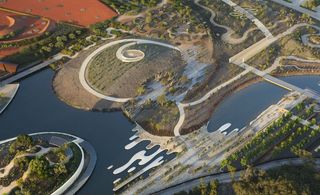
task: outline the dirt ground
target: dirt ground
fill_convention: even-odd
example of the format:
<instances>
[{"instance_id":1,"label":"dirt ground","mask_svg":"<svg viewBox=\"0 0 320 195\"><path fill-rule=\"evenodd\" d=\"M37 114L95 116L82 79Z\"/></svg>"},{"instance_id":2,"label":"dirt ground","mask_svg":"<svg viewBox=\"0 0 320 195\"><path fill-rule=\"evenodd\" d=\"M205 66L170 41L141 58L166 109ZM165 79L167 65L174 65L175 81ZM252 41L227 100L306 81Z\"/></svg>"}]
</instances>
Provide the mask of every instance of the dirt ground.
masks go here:
<instances>
[{"instance_id":1,"label":"dirt ground","mask_svg":"<svg viewBox=\"0 0 320 195\"><path fill-rule=\"evenodd\" d=\"M16 53L20 51L22 47L18 48L14 47L9 47L11 48L1 49L0 50L0 59L6 56Z\"/></svg>"},{"instance_id":2,"label":"dirt ground","mask_svg":"<svg viewBox=\"0 0 320 195\"><path fill-rule=\"evenodd\" d=\"M0 10L0 35L5 35L11 33L9 32L14 32L18 31L20 32L13 37L7 40L1 41L2 43L19 41L25 39L32 38L38 36L42 34L48 30L50 30L54 28L54 22L53 22L48 19L36 16L25 15L16 13L10 11ZM14 24L11 24L9 18L6 17L9 17L14 20Z\"/></svg>"},{"instance_id":3,"label":"dirt ground","mask_svg":"<svg viewBox=\"0 0 320 195\"><path fill-rule=\"evenodd\" d=\"M69 61L68 63L64 64L62 68L58 70L53 81L53 88L58 97L63 101L72 106L80 109L91 110L107 111L114 110L119 110L122 105L116 103L103 100L94 96L85 90L82 86L79 80L79 72L81 65L83 61L90 53L94 51L97 47L94 47L86 51L81 52L78 57Z\"/></svg>"},{"instance_id":4,"label":"dirt ground","mask_svg":"<svg viewBox=\"0 0 320 195\"><path fill-rule=\"evenodd\" d=\"M26 13L47 17L57 21L62 21L71 23L83 26L86 26L109 19L117 15L115 11L105 5L98 0L79 0L75 1L69 0L8 0L4 1L0 1L0 6L10 9L15 10Z\"/></svg>"},{"instance_id":5,"label":"dirt ground","mask_svg":"<svg viewBox=\"0 0 320 195\"><path fill-rule=\"evenodd\" d=\"M182 127L181 132L182 134L186 134L193 131L198 129L208 121L212 115L212 114L220 102L225 98L233 93L246 87L252 84L253 83L260 82L258 81L262 80L255 76L250 74L234 83L220 90L219 93L213 95L207 100L203 103L186 109L186 119Z\"/></svg>"}]
</instances>

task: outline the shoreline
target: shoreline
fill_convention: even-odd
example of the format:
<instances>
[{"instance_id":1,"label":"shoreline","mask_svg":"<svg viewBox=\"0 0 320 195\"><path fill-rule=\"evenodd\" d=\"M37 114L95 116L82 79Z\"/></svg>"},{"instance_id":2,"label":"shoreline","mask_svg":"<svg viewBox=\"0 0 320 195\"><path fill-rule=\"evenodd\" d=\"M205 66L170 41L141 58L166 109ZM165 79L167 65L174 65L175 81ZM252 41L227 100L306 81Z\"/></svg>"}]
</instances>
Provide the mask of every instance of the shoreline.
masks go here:
<instances>
[{"instance_id":1,"label":"shoreline","mask_svg":"<svg viewBox=\"0 0 320 195\"><path fill-rule=\"evenodd\" d=\"M229 97L235 93L244 89L252 85L265 81L263 78L259 77L255 77L253 78L248 80L241 83L236 86L233 86L237 83L232 84L231 89L227 90L222 94L218 96L220 96L217 100L212 103L208 103L212 108L210 112L209 116L204 119L199 123L187 128L182 127L181 131L181 135L185 135L194 131L195 131L200 128L208 122L219 105L221 103L225 100L224 99ZM277 77L283 77L298 76L319 75L320 75L320 70L304 70L302 71L296 70L288 72L271 74Z\"/></svg>"},{"instance_id":2,"label":"shoreline","mask_svg":"<svg viewBox=\"0 0 320 195\"><path fill-rule=\"evenodd\" d=\"M0 111L0 115L4 112L11 102L12 102L16 95L20 86L20 84L9 84L5 86L0 88L0 93L1 94L2 92L1 91L5 91L2 93L4 93L5 94L5 98L9 98L9 100L5 103L3 108ZM12 89L6 89L9 88L12 87ZM5 90L10 90L8 91Z\"/></svg>"},{"instance_id":3,"label":"shoreline","mask_svg":"<svg viewBox=\"0 0 320 195\"><path fill-rule=\"evenodd\" d=\"M181 131L181 135L185 135L190 133L199 129L208 122L219 105L222 102L233 94L252 85L260 82L264 80L263 79L259 77L255 76L255 77L249 79L237 84L238 83L234 83L228 87L231 87L225 91L221 94L218 94L218 99L212 98L212 97L207 100L208 103L203 103L202 106L206 105L207 106L211 107L209 112L205 113L206 116L202 118L200 123L199 121L198 124L193 125L190 127L184 128L184 126L183 125ZM190 108L189 110L186 112L190 112Z\"/></svg>"},{"instance_id":4,"label":"shoreline","mask_svg":"<svg viewBox=\"0 0 320 195\"><path fill-rule=\"evenodd\" d=\"M68 194L73 194L79 190L84 185L91 175L95 167L97 159L97 155L94 149L90 143L76 136L70 134L59 132L40 132L36 133L27 134L32 137L43 136L60 136L58 137L66 140L64 141L69 141L70 143L74 143L80 150L82 155L81 156L81 160L79 165L75 172L60 186L54 189L53 190L52 195L65 193ZM17 139L17 137L6 139L0 141L0 145L8 143L13 141ZM89 156L89 161L88 159Z\"/></svg>"},{"instance_id":5,"label":"shoreline","mask_svg":"<svg viewBox=\"0 0 320 195\"><path fill-rule=\"evenodd\" d=\"M86 96L96 103L81 105L81 102L76 103L77 100L82 98L75 99L64 94L63 97L58 91L56 82L60 82L56 80L62 80L56 78L60 74L62 69L60 69L55 72L52 81L52 89L59 100L76 109L94 112L122 112L123 114L131 123L137 123L130 118L126 115L122 108L121 104L114 105L115 103L105 100L97 98L88 93L83 89L79 86L74 87L78 92L79 98L82 94L84 90L85 96ZM210 97L207 101L209 102L205 103L201 106L206 105L210 106L209 111L204 113L205 116L199 116L198 119L200 118L200 122L198 122L189 126L185 127L186 123L182 127L181 132L182 136L198 129L202 126L208 122L214 112L221 102L226 98L239 91L259 82L263 81L263 78L255 76L246 80L234 83L227 87L224 92L217 93L217 98ZM320 70L316 70L296 70L290 71L284 70L284 72L277 72L271 75L278 77L298 76L307 75L320 75ZM71 65L67 63L65 69L68 69L68 65L72 67L72 63ZM78 83L76 80L73 80L73 84L74 82ZM73 68L80 68L77 66ZM163 135L156 135L161 137ZM189 111L195 108L188 110Z\"/></svg>"}]
</instances>

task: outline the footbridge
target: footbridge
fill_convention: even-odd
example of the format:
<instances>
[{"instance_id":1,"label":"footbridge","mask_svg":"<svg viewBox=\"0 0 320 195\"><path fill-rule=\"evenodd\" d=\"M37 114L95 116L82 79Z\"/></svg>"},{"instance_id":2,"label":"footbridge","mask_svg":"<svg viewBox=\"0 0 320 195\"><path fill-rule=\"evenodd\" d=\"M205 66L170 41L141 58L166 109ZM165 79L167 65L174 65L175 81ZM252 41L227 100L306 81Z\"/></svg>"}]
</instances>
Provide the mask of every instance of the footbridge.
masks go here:
<instances>
[{"instance_id":1,"label":"footbridge","mask_svg":"<svg viewBox=\"0 0 320 195\"><path fill-rule=\"evenodd\" d=\"M267 73L249 65L243 62L243 63L237 65L247 70L249 70L256 75L261 77L266 81L273 84L285 89L289 91L295 91L305 95L310 98L314 99L320 102L320 94L317 92L310 89L303 89L294 85L289 83L270 75Z\"/></svg>"},{"instance_id":2,"label":"footbridge","mask_svg":"<svg viewBox=\"0 0 320 195\"><path fill-rule=\"evenodd\" d=\"M305 91L305 90L300 88L296 86L279 79L270 75L266 74L267 75L263 76L264 80L278 86L290 91L296 91L302 93L306 92Z\"/></svg>"}]
</instances>

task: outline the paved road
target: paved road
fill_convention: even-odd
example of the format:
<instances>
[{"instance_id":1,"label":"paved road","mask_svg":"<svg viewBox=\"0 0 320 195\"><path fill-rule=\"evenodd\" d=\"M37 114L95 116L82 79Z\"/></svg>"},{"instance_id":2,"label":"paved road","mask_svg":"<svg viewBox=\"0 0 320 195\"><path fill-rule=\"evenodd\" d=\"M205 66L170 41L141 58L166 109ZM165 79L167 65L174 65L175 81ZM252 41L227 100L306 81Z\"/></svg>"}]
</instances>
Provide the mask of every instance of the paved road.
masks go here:
<instances>
[{"instance_id":1,"label":"paved road","mask_svg":"<svg viewBox=\"0 0 320 195\"><path fill-rule=\"evenodd\" d=\"M177 193L181 191L186 191L190 190L195 187L200 185L201 181L202 182L208 183L212 181L217 180L221 183L228 183L232 181L232 178L229 173L217 173L219 174L206 175L178 184L175 185L159 191L150 194L169 195L171 195L175 193ZM303 159L295 158L293 159L287 159L274 161L265 163L261 165L256 166L257 169L266 170L279 167L285 165L300 165L304 163ZM235 180L239 180L240 177L243 172L243 170L235 172L234 177ZM318 158L316 161L316 165L318 166L320 165L320 161Z\"/></svg>"},{"instance_id":2,"label":"paved road","mask_svg":"<svg viewBox=\"0 0 320 195\"><path fill-rule=\"evenodd\" d=\"M312 11L301 7L296 4L287 2L283 0L271 0L274 2L284 6L295 10L301 13L304 13L317 20L320 21L320 13L318 12L314 12Z\"/></svg>"}]
</instances>

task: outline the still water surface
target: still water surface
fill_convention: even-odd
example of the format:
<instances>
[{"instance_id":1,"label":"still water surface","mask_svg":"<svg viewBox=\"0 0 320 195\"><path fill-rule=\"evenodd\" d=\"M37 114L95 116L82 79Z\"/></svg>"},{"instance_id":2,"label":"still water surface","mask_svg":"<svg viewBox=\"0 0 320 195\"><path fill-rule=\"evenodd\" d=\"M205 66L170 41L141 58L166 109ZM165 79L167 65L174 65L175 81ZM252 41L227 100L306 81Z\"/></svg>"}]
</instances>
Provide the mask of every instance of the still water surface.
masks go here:
<instances>
[{"instance_id":1,"label":"still water surface","mask_svg":"<svg viewBox=\"0 0 320 195\"><path fill-rule=\"evenodd\" d=\"M60 101L55 95L51 87L52 81L54 74L51 70L46 69L21 81L19 90L15 98L7 109L0 117L0 140L14 137L22 133L30 133L42 131L59 131L69 133L83 138L91 143L97 152L98 158L97 164L94 172L88 182L79 193L84 195L93 194L112 194L113 181L119 177L112 174L112 171L107 170L108 165L112 165L116 168L126 163L136 153L144 149L149 142L143 142L139 144L131 150L125 150L124 146L130 143L129 138L135 134L131 131L135 126L125 118L121 112L105 113L84 111L73 108ZM272 104L280 100L287 91L265 82L261 82L253 85L233 94L223 101L213 114L208 127L210 131L214 131L227 122L232 124L231 130L242 127L255 118L255 116ZM301 76L297 77L288 77L283 79L302 88L308 87L315 90L320 91L318 84L320 80L320 76ZM147 150L147 155L153 154L157 148ZM133 166L137 166L136 162Z\"/></svg>"}]
</instances>

